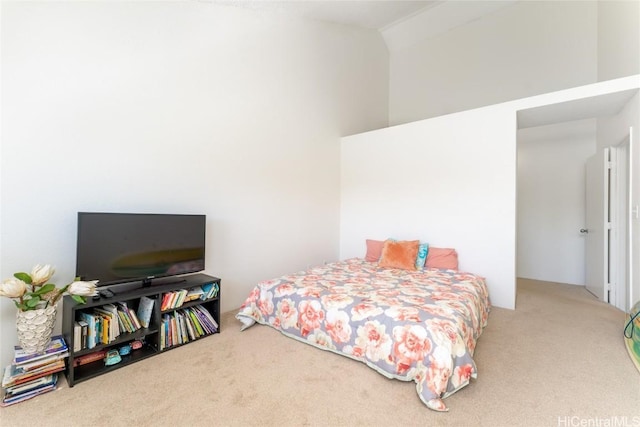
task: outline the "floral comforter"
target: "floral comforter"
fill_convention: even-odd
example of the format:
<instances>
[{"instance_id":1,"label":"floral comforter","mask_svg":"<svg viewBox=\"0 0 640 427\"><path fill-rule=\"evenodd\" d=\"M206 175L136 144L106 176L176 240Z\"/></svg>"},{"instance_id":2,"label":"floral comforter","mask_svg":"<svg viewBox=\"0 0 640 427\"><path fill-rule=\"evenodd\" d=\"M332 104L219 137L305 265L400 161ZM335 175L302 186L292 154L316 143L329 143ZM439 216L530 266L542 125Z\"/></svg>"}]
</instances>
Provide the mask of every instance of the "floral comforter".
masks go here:
<instances>
[{"instance_id":1,"label":"floral comforter","mask_svg":"<svg viewBox=\"0 0 640 427\"><path fill-rule=\"evenodd\" d=\"M243 324L243 330L257 322L275 328L287 336L317 347L360 361L389 378L415 382L419 397L429 408L439 411L448 410L442 399L468 384L477 375L473 355L477 340L486 325L490 306L485 280L477 275L446 270L427 269L413 271L379 268L377 264L354 258L259 283L252 291L236 316Z\"/></svg>"}]
</instances>

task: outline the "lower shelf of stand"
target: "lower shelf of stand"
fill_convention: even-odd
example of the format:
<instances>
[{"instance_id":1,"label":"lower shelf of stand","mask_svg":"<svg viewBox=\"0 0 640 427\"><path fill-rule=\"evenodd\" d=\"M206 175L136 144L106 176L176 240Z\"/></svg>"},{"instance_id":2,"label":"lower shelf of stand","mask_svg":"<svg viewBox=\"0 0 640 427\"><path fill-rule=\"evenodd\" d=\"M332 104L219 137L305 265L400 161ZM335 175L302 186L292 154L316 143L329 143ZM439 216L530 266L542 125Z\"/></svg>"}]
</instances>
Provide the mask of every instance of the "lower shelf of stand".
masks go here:
<instances>
[{"instance_id":1,"label":"lower shelf of stand","mask_svg":"<svg viewBox=\"0 0 640 427\"><path fill-rule=\"evenodd\" d=\"M108 347L113 348L119 344L129 342L138 339L143 338L157 332L157 329L151 329L143 328L131 333L124 333L120 335L117 339L107 344L99 344L94 347L90 349L85 349L74 353L76 357L86 354L93 353L97 351L102 350Z\"/></svg>"},{"instance_id":2,"label":"lower shelf of stand","mask_svg":"<svg viewBox=\"0 0 640 427\"><path fill-rule=\"evenodd\" d=\"M143 347L137 350L132 350L129 355L121 356L122 360L118 363L110 366L105 366L105 362L101 359L84 365L78 366L74 368L74 382L78 383L128 365L152 356L158 353L158 350L148 345L144 345Z\"/></svg>"},{"instance_id":3,"label":"lower shelf of stand","mask_svg":"<svg viewBox=\"0 0 640 427\"><path fill-rule=\"evenodd\" d=\"M150 345L146 344L138 350L134 350L128 355L121 356L121 361L115 365L106 366L104 360L102 359L83 365L74 367L74 383L78 383L106 373L164 352L181 347L185 345L217 334L220 332L214 332L214 333L206 335L182 344L178 344L159 350ZM97 348L90 351L100 351Z\"/></svg>"}]
</instances>

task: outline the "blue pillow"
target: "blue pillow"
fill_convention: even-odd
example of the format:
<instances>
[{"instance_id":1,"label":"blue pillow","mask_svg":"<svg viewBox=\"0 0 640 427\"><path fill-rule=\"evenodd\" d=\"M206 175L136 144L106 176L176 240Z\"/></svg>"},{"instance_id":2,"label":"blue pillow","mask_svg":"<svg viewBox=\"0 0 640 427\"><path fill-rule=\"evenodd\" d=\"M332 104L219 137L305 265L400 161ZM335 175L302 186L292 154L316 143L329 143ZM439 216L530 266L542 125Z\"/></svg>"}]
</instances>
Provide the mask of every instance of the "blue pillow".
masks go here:
<instances>
[{"instance_id":1,"label":"blue pillow","mask_svg":"<svg viewBox=\"0 0 640 427\"><path fill-rule=\"evenodd\" d=\"M416 264L415 264L417 269L421 269L424 268L428 252L428 243L421 243L419 246L418 252L416 260Z\"/></svg>"}]
</instances>

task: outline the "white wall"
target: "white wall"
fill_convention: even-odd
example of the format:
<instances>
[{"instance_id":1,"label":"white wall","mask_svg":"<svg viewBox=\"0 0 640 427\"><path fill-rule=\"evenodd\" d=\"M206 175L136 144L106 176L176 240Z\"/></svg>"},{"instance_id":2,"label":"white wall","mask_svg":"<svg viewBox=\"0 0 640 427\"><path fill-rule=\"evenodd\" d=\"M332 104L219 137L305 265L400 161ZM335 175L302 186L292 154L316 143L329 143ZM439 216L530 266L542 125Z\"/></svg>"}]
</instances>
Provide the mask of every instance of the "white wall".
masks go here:
<instances>
[{"instance_id":1,"label":"white wall","mask_svg":"<svg viewBox=\"0 0 640 427\"><path fill-rule=\"evenodd\" d=\"M257 281L337 257L339 221L339 136L386 126L388 62L385 44L378 33L200 2L2 2L2 58L1 271L3 279L20 270L30 270L35 263L51 263L57 267L56 282L62 284L75 276L76 211L103 211L201 213L208 215L206 272L222 278L222 311L237 309ZM8 363L15 340L15 307L4 297L0 302L2 345L0 365Z\"/></svg>"},{"instance_id":2,"label":"white wall","mask_svg":"<svg viewBox=\"0 0 640 427\"><path fill-rule=\"evenodd\" d=\"M602 81L640 73L640 1L624 1L609 0L605 1L598 1L598 69L598 80Z\"/></svg>"},{"instance_id":3,"label":"white wall","mask_svg":"<svg viewBox=\"0 0 640 427\"><path fill-rule=\"evenodd\" d=\"M456 248L459 254L460 270L473 272L487 277L492 303L499 307L515 308L515 273L516 145L516 117L514 111L499 105L454 114L343 138L342 143L341 241L340 258L364 256L366 238L383 239L389 237L426 241L432 246Z\"/></svg>"},{"instance_id":4,"label":"white wall","mask_svg":"<svg viewBox=\"0 0 640 427\"><path fill-rule=\"evenodd\" d=\"M482 106L592 83L597 80L597 1L519 1L474 21L441 34L416 41L413 45L398 47L392 46L390 50L390 124L398 124ZM450 6L445 3L434 7L455 7L460 2ZM396 30L392 26L388 31Z\"/></svg>"},{"instance_id":5,"label":"white wall","mask_svg":"<svg viewBox=\"0 0 640 427\"><path fill-rule=\"evenodd\" d=\"M561 114L567 121L597 117L596 110L604 105L610 94L628 93L640 89L640 75L628 77L536 96L342 138L340 242L340 257L364 256L366 239L396 236L400 239L409 238L424 240L435 246L453 246L460 252L460 269L477 273L486 277L492 303L498 307L515 308L516 276L516 122L527 121L541 126L553 123ZM549 111L555 112L551 117L547 117Z\"/></svg>"},{"instance_id":6,"label":"white wall","mask_svg":"<svg viewBox=\"0 0 640 427\"><path fill-rule=\"evenodd\" d=\"M585 238L578 230L585 227L585 161L596 152L596 118L570 122L518 130L517 192L517 277L579 285L585 285Z\"/></svg>"}]
</instances>

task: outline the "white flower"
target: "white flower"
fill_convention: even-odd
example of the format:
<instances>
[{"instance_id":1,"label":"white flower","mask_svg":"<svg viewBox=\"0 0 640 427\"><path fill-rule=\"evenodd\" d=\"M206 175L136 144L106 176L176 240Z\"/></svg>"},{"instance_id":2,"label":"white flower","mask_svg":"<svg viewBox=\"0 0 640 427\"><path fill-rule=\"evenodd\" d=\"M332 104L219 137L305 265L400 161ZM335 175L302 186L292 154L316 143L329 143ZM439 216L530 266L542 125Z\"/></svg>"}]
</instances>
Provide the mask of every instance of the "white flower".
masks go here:
<instances>
[{"instance_id":1,"label":"white flower","mask_svg":"<svg viewBox=\"0 0 640 427\"><path fill-rule=\"evenodd\" d=\"M38 286L41 285L46 284L49 279L54 275L55 269L49 264L42 266L38 264L33 269L31 273L32 285Z\"/></svg>"},{"instance_id":2,"label":"white flower","mask_svg":"<svg viewBox=\"0 0 640 427\"><path fill-rule=\"evenodd\" d=\"M68 293L72 295L85 296L92 296L97 294L96 285L98 281L94 280L92 281L76 281L70 284L67 290Z\"/></svg>"},{"instance_id":3,"label":"white flower","mask_svg":"<svg viewBox=\"0 0 640 427\"><path fill-rule=\"evenodd\" d=\"M0 297L4 296L12 299L19 311L34 310L44 304L44 307L55 306L63 295L68 294L77 302L82 304L86 303L86 296L92 296L97 294L97 280L91 281L76 281L68 285L58 288L52 283L47 283L51 278L56 270L49 264L43 266L39 264L32 269L31 274L20 272L15 273L14 277L6 280L0 284Z\"/></svg>"},{"instance_id":4,"label":"white flower","mask_svg":"<svg viewBox=\"0 0 640 427\"><path fill-rule=\"evenodd\" d=\"M27 286L25 282L19 279L15 278L9 278L0 284L0 296L4 296L10 298L17 298L21 297L25 294L27 290Z\"/></svg>"}]
</instances>

